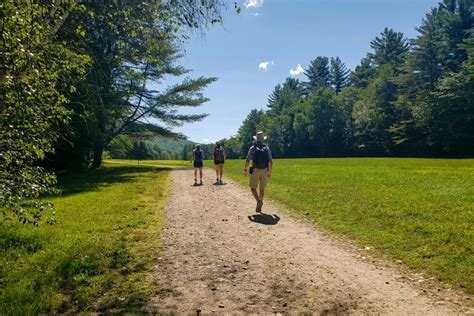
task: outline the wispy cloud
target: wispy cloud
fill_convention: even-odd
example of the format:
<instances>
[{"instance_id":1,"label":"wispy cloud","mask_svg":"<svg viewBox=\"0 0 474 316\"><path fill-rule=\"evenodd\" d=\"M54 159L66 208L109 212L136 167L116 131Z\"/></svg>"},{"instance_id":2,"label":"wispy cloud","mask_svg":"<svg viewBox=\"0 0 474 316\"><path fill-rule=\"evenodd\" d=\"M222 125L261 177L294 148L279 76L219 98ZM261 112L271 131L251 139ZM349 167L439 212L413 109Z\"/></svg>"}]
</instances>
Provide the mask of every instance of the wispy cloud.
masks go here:
<instances>
[{"instance_id":1,"label":"wispy cloud","mask_svg":"<svg viewBox=\"0 0 474 316\"><path fill-rule=\"evenodd\" d=\"M294 68L290 69L289 72L291 75L295 76L299 75L304 72L304 70L300 64L299 64Z\"/></svg>"},{"instance_id":2,"label":"wispy cloud","mask_svg":"<svg viewBox=\"0 0 474 316\"><path fill-rule=\"evenodd\" d=\"M261 13L256 12L256 13L251 14L256 17L264 15Z\"/></svg>"},{"instance_id":3,"label":"wispy cloud","mask_svg":"<svg viewBox=\"0 0 474 316\"><path fill-rule=\"evenodd\" d=\"M247 8L248 8L255 7L253 8L261 7L263 4L264 0L246 0L244 3L244 7Z\"/></svg>"},{"instance_id":4,"label":"wispy cloud","mask_svg":"<svg viewBox=\"0 0 474 316\"><path fill-rule=\"evenodd\" d=\"M258 68L263 70L267 70L269 67L270 66L274 64L274 62L272 61L266 61L259 63L259 64Z\"/></svg>"}]
</instances>

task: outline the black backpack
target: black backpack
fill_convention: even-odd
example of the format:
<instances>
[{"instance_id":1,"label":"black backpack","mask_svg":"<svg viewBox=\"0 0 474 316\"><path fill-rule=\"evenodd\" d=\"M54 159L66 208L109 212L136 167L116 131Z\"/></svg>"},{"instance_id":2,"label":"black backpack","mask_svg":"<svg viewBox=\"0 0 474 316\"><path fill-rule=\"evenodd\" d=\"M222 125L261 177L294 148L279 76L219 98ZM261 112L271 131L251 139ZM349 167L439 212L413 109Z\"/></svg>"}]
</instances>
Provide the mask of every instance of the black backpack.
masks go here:
<instances>
[{"instance_id":1,"label":"black backpack","mask_svg":"<svg viewBox=\"0 0 474 316\"><path fill-rule=\"evenodd\" d=\"M215 160L219 161L223 161L224 159L224 151L222 146L218 146L220 147L216 147L215 150L214 154Z\"/></svg>"},{"instance_id":2,"label":"black backpack","mask_svg":"<svg viewBox=\"0 0 474 316\"><path fill-rule=\"evenodd\" d=\"M196 159L193 159L197 162L201 162L202 160L202 150L195 150L194 153L194 158Z\"/></svg>"},{"instance_id":3,"label":"black backpack","mask_svg":"<svg viewBox=\"0 0 474 316\"><path fill-rule=\"evenodd\" d=\"M259 169L264 169L268 168L269 163L268 154L269 149L268 148L265 144L257 144L253 146L255 147L254 148L253 167Z\"/></svg>"}]
</instances>

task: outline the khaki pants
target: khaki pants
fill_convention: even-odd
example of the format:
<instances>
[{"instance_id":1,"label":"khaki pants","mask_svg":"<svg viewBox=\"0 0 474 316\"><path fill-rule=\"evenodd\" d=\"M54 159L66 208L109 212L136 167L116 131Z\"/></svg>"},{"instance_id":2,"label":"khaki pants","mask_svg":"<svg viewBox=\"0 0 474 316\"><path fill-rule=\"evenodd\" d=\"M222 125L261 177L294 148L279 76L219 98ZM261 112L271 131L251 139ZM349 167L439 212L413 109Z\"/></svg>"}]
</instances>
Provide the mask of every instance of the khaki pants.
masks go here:
<instances>
[{"instance_id":1,"label":"khaki pants","mask_svg":"<svg viewBox=\"0 0 474 316\"><path fill-rule=\"evenodd\" d=\"M250 188L252 189L256 189L259 185L260 189L264 189L266 187L268 180L268 169L260 169L254 168L252 173L250 177Z\"/></svg>"}]
</instances>

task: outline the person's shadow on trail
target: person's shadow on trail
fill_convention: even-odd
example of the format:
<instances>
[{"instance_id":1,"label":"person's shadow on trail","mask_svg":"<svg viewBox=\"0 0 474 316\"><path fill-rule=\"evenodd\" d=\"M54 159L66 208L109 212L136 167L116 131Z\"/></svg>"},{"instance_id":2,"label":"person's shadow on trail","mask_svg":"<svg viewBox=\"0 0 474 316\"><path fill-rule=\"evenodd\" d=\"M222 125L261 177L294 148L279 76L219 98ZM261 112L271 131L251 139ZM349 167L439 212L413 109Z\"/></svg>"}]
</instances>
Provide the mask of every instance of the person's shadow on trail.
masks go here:
<instances>
[{"instance_id":1,"label":"person's shadow on trail","mask_svg":"<svg viewBox=\"0 0 474 316\"><path fill-rule=\"evenodd\" d=\"M280 219L280 218L278 215L274 214L269 214L259 213L261 214L252 215L248 216L248 219L253 222L266 225L274 225L278 223Z\"/></svg>"},{"instance_id":2,"label":"person's shadow on trail","mask_svg":"<svg viewBox=\"0 0 474 316\"><path fill-rule=\"evenodd\" d=\"M227 183L223 182L222 183L216 182L214 183L213 184L213 185L218 186L227 185Z\"/></svg>"}]
</instances>

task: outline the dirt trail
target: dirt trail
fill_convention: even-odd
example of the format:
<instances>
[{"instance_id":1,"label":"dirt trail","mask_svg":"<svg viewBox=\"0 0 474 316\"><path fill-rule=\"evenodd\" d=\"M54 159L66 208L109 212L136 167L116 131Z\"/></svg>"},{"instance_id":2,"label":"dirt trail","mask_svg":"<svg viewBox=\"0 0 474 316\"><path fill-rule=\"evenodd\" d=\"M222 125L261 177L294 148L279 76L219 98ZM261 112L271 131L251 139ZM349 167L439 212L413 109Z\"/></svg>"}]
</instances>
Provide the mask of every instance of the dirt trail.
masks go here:
<instances>
[{"instance_id":1,"label":"dirt trail","mask_svg":"<svg viewBox=\"0 0 474 316\"><path fill-rule=\"evenodd\" d=\"M255 203L248 189L228 179L226 185L213 185L214 173L206 169L203 186L193 186L191 170L177 170L171 172L172 183L169 204L166 210L167 225L164 232L162 256L157 264L153 279L162 287L159 295L152 300L149 307L151 312L186 314L196 314L198 309L204 314L215 312L225 314L315 313L324 315L345 314L449 314L474 313L466 298L447 290L420 286L419 280L411 280L395 269L362 257L360 253L321 232L311 224L291 217L282 206L266 202L263 210L266 215L247 217L254 214Z\"/></svg>"}]
</instances>

